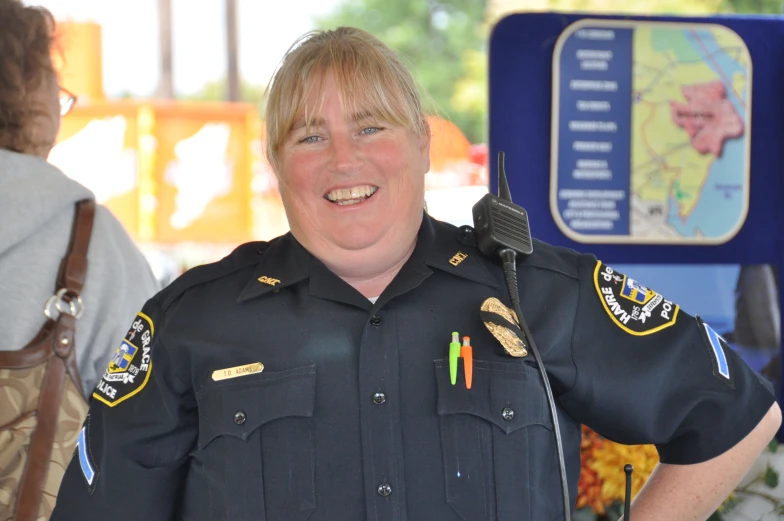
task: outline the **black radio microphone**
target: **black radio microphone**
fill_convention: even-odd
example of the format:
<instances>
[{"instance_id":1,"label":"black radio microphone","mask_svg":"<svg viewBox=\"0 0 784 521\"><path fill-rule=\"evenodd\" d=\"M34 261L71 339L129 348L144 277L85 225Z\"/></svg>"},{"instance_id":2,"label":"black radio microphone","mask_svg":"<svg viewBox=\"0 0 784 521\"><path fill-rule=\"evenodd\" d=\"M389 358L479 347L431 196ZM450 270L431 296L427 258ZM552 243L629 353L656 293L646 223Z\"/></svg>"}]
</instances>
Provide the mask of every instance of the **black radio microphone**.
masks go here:
<instances>
[{"instance_id":1,"label":"black radio microphone","mask_svg":"<svg viewBox=\"0 0 784 521\"><path fill-rule=\"evenodd\" d=\"M569 521L571 512L561 436L555 404L548 377L537 347L524 319L521 307L517 282L516 267L517 255L527 256L533 253L533 246L527 212L521 207L513 203L504 168L504 152L500 150L498 158L498 170L499 196L487 193L473 206L472 211L477 244L482 253L491 257L498 255L502 262L508 293L521 329L525 337L523 340L529 345L537 363L546 392L552 420L559 462L564 512L564 520Z\"/></svg>"},{"instance_id":2,"label":"black radio microphone","mask_svg":"<svg viewBox=\"0 0 784 521\"><path fill-rule=\"evenodd\" d=\"M488 193L474 205L472 211L475 230L480 251L486 255L491 256L500 249L509 248L521 255L528 256L533 252L533 247L527 213L525 209L513 203L504 169L504 152L500 151L498 161L498 172L499 192L498 196Z\"/></svg>"}]
</instances>

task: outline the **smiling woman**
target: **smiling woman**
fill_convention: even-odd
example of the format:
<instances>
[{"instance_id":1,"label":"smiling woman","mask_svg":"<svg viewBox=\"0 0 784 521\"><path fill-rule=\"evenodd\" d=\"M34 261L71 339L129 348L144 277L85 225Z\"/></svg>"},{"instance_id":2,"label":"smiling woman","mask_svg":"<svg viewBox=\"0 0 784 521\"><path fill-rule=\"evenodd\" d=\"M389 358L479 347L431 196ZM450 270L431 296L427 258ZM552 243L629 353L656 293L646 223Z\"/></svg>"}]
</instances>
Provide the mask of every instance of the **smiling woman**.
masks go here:
<instances>
[{"instance_id":1,"label":"smiling woman","mask_svg":"<svg viewBox=\"0 0 784 521\"><path fill-rule=\"evenodd\" d=\"M342 28L334 31L309 34L293 48L274 77L268 103L267 120L269 139L267 147L268 156L279 180L279 187L293 236L334 272L367 297L379 295L411 254L423 215L424 177L430 167L429 156L430 130L413 79L398 58L374 37L358 29Z\"/></svg>"}]
</instances>

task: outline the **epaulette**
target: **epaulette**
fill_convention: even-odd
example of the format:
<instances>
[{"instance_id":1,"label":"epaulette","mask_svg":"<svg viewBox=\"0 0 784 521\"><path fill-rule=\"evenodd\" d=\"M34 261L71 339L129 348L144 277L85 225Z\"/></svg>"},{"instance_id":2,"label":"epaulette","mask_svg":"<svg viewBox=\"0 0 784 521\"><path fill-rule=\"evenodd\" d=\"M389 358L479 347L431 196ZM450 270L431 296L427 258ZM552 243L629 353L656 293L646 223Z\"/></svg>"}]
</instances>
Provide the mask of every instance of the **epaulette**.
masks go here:
<instances>
[{"instance_id":1,"label":"epaulette","mask_svg":"<svg viewBox=\"0 0 784 521\"><path fill-rule=\"evenodd\" d=\"M189 289L229 275L240 270L259 263L263 254L272 242L260 241L243 243L221 260L215 262L194 267L182 274L156 296L162 311L166 311L170 305ZM280 239L276 237L273 241Z\"/></svg>"},{"instance_id":2,"label":"epaulette","mask_svg":"<svg viewBox=\"0 0 784 521\"><path fill-rule=\"evenodd\" d=\"M533 252L529 257L518 261L518 268L530 267L548 270L576 279L578 278L578 259L580 254L572 249L551 245L533 237ZM465 225L456 229L456 239L464 245L476 248L477 244L475 231L472 226Z\"/></svg>"},{"instance_id":3,"label":"epaulette","mask_svg":"<svg viewBox=\"0 0 784 521\"><path fill-rule=\"evenodd\" d=\"M565 247L555 246L534 238L533 241L533 253L520 264L519 267L532 267L552 271L577 280L579 276L578 269L578 259L580 254L574 250Z\"/></svg>"}]
</instances>

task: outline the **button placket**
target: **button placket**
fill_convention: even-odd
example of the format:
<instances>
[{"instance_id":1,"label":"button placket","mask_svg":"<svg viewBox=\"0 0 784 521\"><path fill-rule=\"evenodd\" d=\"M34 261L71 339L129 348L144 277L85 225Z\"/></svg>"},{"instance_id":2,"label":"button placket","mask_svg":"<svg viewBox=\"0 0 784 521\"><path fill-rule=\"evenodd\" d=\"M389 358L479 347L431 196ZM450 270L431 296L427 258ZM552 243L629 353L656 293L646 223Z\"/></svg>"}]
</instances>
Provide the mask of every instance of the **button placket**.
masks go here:
<instances>
[{"instance_id":1,"label":"button placket","mask_svg":"<svg viewBox=\"0 0 784 521\"><path fill-rule=\"evenodd\" d=\"M406 496L403 476L402 443L400 413L396 394L399 384L399 368L396 324L394 313L385 312L383 318L378 314L371 315L365 322L365 332L359 349L360 359L359 367L361 402L360 409L366 508L374 513L376 521L406 521L405 506Z\"/></svg>"}]
</instances>

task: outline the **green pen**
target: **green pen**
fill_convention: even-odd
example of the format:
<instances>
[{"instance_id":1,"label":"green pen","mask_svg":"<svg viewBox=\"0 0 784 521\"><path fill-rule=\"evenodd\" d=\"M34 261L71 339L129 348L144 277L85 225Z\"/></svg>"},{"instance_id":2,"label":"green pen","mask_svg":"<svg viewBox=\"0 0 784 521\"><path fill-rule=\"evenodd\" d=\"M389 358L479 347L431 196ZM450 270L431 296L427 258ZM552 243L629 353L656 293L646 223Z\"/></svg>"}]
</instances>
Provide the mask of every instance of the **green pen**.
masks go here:
<instances>
[{"instance_id":1,"label":"green pen","mask_svg":"<svg viewBox=\"0 0 784 521\"><path fill-rule=\"evenodd\" d=\"M458 365L458 358L460 357L461 345L458 332L452 332L452 341L449 347L449 357L450 377L452 385L456 384Z\"/></svg>"}]
</instances>

